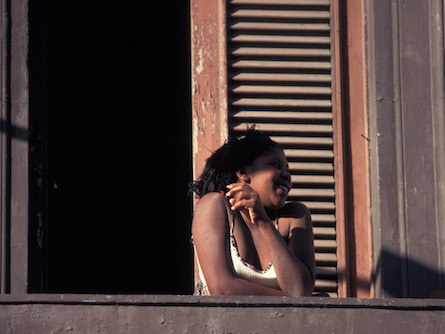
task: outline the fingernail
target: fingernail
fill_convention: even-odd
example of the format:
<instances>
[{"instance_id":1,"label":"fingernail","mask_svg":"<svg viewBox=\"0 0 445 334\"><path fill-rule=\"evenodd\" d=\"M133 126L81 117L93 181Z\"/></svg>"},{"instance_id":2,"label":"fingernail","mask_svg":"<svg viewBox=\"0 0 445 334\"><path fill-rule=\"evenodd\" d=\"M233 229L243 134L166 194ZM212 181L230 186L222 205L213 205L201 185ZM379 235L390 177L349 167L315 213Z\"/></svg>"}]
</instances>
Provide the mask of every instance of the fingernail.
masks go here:
<instances>
[{"instance_id":1,"label":"fingernail","mask_svg":"<svg viewBox=\"0 0 445 334\"><path fill-rule=\"evenodd\" d=\"M230 189L233 187L233 184L230 184L226 186L229 190Z\"/></svg>"}]
</instances>

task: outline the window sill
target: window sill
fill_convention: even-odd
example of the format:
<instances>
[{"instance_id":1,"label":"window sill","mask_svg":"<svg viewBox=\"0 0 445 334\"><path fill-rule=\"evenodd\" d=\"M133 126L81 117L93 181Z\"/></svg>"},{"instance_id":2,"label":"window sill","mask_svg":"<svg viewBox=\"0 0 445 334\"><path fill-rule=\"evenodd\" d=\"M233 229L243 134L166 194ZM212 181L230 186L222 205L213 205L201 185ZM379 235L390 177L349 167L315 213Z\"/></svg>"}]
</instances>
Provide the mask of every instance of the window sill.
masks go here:
<instances>
[{"instance_id":1,"label":"window sill","mask_svg":"<svg viewBox=\"0 0 445 334\"><path fill-rule=\"evenodd\" d=\"M164 333L168 332L189 333L267 333L271 332L282 333L294 332L315 333L378 333L385 332L411 334L439 332L445 327L445 300L431 299L358 299L352 298L338 299L318 297L291 298L287 297L242 297L216 296L208 297L165 295L144 295L29 294L25 295L0 295L0 333L23 333L32 328L35 333L63 332L78 333L91 333L95 332L120 333L132 331L139 333Z\"/></svg>"}]
</instances>

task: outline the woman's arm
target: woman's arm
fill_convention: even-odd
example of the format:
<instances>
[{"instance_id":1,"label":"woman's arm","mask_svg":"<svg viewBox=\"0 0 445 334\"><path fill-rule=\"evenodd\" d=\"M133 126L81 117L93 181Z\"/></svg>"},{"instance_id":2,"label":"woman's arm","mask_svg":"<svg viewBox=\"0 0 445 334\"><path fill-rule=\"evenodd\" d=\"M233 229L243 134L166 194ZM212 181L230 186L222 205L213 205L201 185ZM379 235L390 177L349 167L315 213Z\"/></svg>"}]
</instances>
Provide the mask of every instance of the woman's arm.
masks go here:
<instances>
[{"instance_id":1,"label":"woman's arm","mask_svg":"<svg viewBox=\"0 0 445 334\"><path fill-rule=\"evenodd\" d=\"M276 295L281 296L286 295L286 292L261 286L239 278L235 276L232 269L231 258L229 252L228 238L229 234L228 225L229 225L226 206L227 201L225 197L217 193L209 193L201 198L196 208L194 215L192 229L195 247L202 271L205 277L206 282L212 295Z\"/></svg>"},{"instance_id":2,"label":"woman's arm","mask_svg":"<svg viewBox=\"0 0 445 334\"><path fill-rule=\"evenodd\" d=\"M294 203L286 205L285 212L285 217L279 218L281 222L289 226L289 242L287 246L280 234L270 221L257 221L262 237L265 242L275 269L280 286L287 295L296 296L310 296L313 292L315 280L315 264L312 225L309 211L302 203Z\"/></svg>"},{"instance_id":3,"label":"woman's arm","mask_svg":"<svg viewBox=\"0 0 445 334\"><path fill-rule=\"evenodd\" d=\"M313 291L315 279L315 264L312 227L309 210L301 203L286 206L284 212L285 218L281 218L281 221L285 220L289 228L289 245L286 244L281 236L266 213L257 192L251 188L245 183L240 182L227 187L231 190L226 194L230 197L230 202L233 210L238 210L248 218L254 226L258 226L266 246L277 275L278 282L282 291L287 295L294 296L310 296Z\"/></svg>"}]
</instances>

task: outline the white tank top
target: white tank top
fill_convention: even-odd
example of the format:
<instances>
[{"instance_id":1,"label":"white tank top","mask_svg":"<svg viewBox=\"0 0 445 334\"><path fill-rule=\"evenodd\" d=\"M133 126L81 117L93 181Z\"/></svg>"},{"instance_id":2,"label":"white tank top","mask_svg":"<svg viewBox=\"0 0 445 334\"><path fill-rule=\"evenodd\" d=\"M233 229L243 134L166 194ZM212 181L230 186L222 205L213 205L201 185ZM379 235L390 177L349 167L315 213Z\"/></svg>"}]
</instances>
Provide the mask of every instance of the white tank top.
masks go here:
<instances>
[{"instance_id":1,"label":"white tank top","mask_svg":"<svg viewBox=\"0 0 445 334\"><path fill-rule=\"evenodd\" d=\"M233 212L228 208L229 234L230 253L233 266L233 270L236 276L256 284L266 287L280 289L274 267L272 263L269 264L267 268L263 270L259 270L252 265L243 260L239 254L235 238L233 233L235 218ZM195 254L197 261L199 272L199 277L200 279L195 288L194 295L211 295L201 268L195 248ZM278 218L276 224L276 228L278 228Z\"/></svg>"}]
</instances>

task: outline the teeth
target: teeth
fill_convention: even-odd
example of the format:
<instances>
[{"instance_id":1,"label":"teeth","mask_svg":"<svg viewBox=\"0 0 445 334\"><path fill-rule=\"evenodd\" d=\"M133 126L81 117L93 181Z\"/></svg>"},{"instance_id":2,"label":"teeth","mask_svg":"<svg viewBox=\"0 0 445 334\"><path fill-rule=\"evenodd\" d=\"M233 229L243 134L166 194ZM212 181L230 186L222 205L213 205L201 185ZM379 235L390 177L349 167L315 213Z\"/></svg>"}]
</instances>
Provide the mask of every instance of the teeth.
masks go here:
<instances>
[{"instance_id":1,"label":"teeth","mask_svg":"<svg viewBox=\"0 0 445 334\"><path fill-rule=\"evenodd\" d=\"M278 185L278 188L282 189L284 191L288 192L289 190L289 188L287 186L283 185Z\"/></svg>"}]
</instances>

